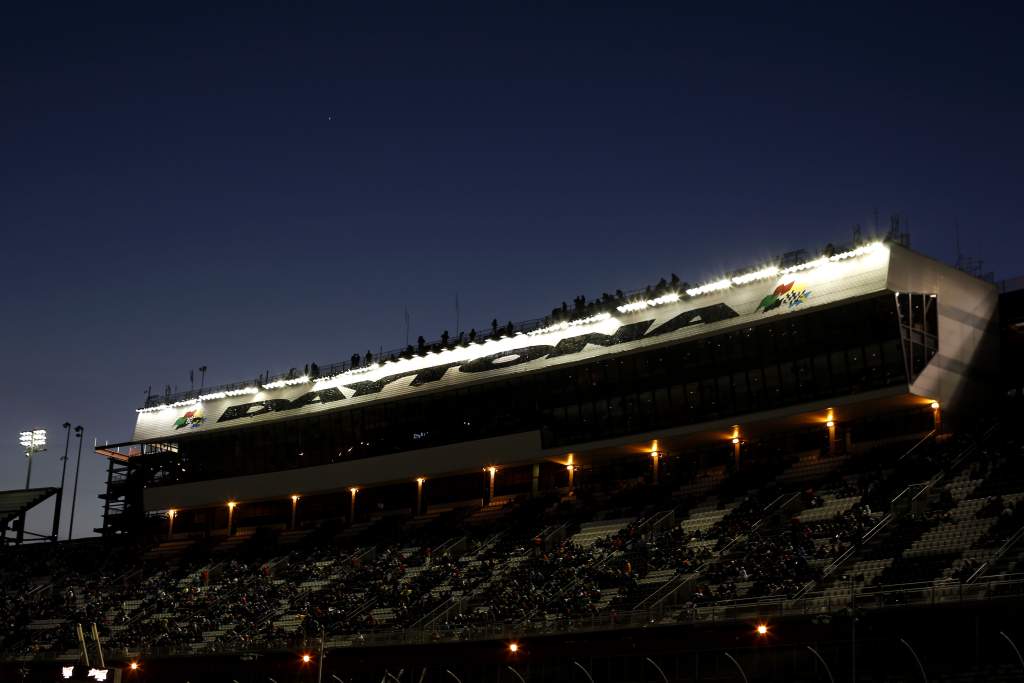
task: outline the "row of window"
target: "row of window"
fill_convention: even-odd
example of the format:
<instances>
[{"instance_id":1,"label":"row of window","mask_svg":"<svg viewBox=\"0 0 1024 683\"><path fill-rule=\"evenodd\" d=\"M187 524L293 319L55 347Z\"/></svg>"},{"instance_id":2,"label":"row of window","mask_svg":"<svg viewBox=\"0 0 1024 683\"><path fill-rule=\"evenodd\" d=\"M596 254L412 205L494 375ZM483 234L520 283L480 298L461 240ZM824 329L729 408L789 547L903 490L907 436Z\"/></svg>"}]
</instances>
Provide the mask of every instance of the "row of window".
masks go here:
<instances>
[{"instance_id":1,"label":"row of window","mask_svg":"<svg viewBox=\"0 0 1024 683\"><path fill-rule=\"evenodd\" d=\"M176 461L161 455L159 476L166 482L189 481L316 465L539 429L546 448L658 428L697 423L718 418L907 382L893 295L882 295L836 308L777 318L763 324L665 347L403 400L377 402L370 405L183 439Z\"/></svg>"}]
</instances>

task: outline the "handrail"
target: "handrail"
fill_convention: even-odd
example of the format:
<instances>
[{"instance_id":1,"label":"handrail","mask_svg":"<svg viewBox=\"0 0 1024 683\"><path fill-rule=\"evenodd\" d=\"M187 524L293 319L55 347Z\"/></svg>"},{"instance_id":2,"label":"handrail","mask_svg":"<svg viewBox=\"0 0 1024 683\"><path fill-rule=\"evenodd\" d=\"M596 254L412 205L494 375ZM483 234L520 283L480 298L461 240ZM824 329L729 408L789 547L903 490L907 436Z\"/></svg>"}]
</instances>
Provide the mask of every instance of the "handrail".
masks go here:
<instances>
[{"instance_id":1,"label":"handrail","mask_svg":"<svg viewBox=\"0 0 1024 683\"><path fill-rule=\"evenodd\" d=\"M984 575L991 566L1005 555L1024 535L1024 526L1021 526L1017 531L1008 538L992 557L987 560L971 574L971 576L964 582L970 584Z\"/></svg>"},{"instance_id":2,"label":"handrail","mask_svg":"<svg viewBox=\"0 0 1024 683\"><path fill-rule=\"evenodd\" d=\"M410 625L409 629L424 629L429 627L436 621L442 617L447 615L451 610L460 606L461 598L450 596L425 614Z\"/></svg>"},{"instance_id":3,"label":"handrail","mask_svg":"<svg viewBox=\"0 0 1024 683\"><path fill-rule=\"evenodd\" d=\"M913 445L896 460L896 462L900 462L909 456L919 447L930 439L937 435L937 429L932 429L923 437Z\"/></svg>"},{"instance_id":4,"label":"handrail","mask_svg":"<svg viewBox=\"0 0 1024 683\"><path fill-rule=\"evenodd\" d=\"M637 604L636 609L660 609L664 603L688 583L694 581L706 571L708 567L720 559L735 546L745 542L749 537L749 533L735 536L713 554L714 555L694 570L685 574L677 574ZM780 494L762 509L762 517L749 528L752 533L764 525L769 516L777 510L785 507L792 501L802 496L799 492L789 494Z\"/></svg>"},{"instance_id":5,"label":"handrail","mask_svg":"<svg viewBox=\"0 0 1024 683\"><path fill-rule=\"evenodd\" d=\"M650 516L641 523L637 525L636 530L637 534L642 536L650 531L653 532L659 531L663 524L667 521L669 517L674 517L677 508L673 507L672 508L655 513Z\"/></svg>"},{"instance_id":6,"label":"handrail","mask_svg":"<svg viewBox=\"0 0 1024 683\"><path fill-rule=\"evenodd\" d=\"M658 296L665 291L657 287L650 287L623 293L621 297L613 295L606 301L595 300L591 302L592 306L582 313L570 310L568 321L575 316L584 317L607 313L614 313L617 306L641 296L647 297ZM146 399L144 407L148 407L196 398L200 395L240 389L252 386L252 381L242 381L167 394L152 394ZM512 334L521 333L525 334L552 324L553 320L551 315L512 323ZM379 351L375 354L371 351L371 362L383 362L393 357L398 358L408 355L409 348L413 348L413 355L421 355L410 344L399 348ZM342 361L326 365L319 366L319 376L324 377L339 374L353 368L350 361ZM468 341L468 332L462 331L466 336L461 345L467 346L473 343L481 343L495 336L489 324L469 329L478 331L475 342ZM265 383L294 377L294 369L280 373L266 377ZM460 345L458 333L449 339L447 348L453 348ZM439 345L445 347L440 338L432 341L425 341L425 348L429 349ZM498 336L508 336L508 327L499 325ZM361 364L365 356L359 354ZM688 298L686 294L681 294L681 298Z\"/></svg>"},{"instance_id":7,"label":"handrail","mask_svg":"<svg viewBox=\"0 0 1024 683\"><path fill-rule=\"evenodd\" d=\"M919 488L911 499L911 505L921 494L943 478L947 470L954 468L970 453L977 447L977 443L972 443L959 454L950 465L944 467L926 483L911 484L906 487L890 501L890 510L878 523L862 535L858 543L849 548L825 568L819 578L806 583L792 595L790 599L798 599L807 594L810 589L819 584L849 560L855 553L895 519L894 509L905 495L910 495L914 489ZM923 444L937 434L937 429L932 429L927 434L914 444L895 461L899 462L909 456ZM982 436L982 442L988 438L995 429L995 424Z\"/></svg>"},{"instance_id":8,"label":"handrail","mask_svg":"<svg viewBox=\"0 0 1024 683\"><path fill-rule=\"evenodd\" d=\"M746 620L769 615L782 616L787 614L834 613L849 606L849 599L820 591L796 600L778 597L724 601L667 616L656 610L638 610L605 613L592 617L495 624L482 626L460 626L444 629L406 629L378 632L370 631L357 635L336 635L327 637L328 648L424 644L451 641L509 640L534 635L547 635L570 632L593 632L674 626L712 622ZM961 604L1007 598L1018 599L1024 592L1024 573L992 576L986 581L970 585L953 582L922 582L868 587L857 596L857 608L868 610L893 608L902 609L912 605ZM217 650L218 655L277 649L284 651L290 644L279 641L268 641L255 647ZM152 657L192 652L186 646L154 648L145 653ZM33 658L41 660L54 655L41 652ZM899 599L888 600L888 595Z\"/></svg>"}]
</instances>

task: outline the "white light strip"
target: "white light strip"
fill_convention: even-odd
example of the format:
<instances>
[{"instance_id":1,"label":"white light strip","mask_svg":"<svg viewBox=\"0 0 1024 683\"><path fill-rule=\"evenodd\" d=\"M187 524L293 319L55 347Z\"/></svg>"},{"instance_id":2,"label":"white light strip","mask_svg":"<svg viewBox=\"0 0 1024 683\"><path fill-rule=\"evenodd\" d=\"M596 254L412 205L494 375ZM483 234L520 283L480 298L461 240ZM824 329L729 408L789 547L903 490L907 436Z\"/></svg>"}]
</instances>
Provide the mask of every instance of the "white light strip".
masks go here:
<instances>
[{"instance_id":1,"label":"white light strip","mask_svg":"<svg viewBox=\"0 0 1024 683\"><path fill-rule=\"evenodd\" d=\"M775 266L769 266L753 272L727 279L721 280L686 290L687 295L693 297L730 288L734 285L744 285L753 282L804 271L840 261L876 253L885 248L881 242L875 242L857 248L828 257L823 256L814 260L782 269Z\"/></svg>"},{"instance_id":2,"label":"white light strip","mask_svg":"<svg viewBox=\"0 0 1024 683\"><path fill-rule=\"evenodd\" d=\"M245 388L221 391L200 395L197 400L199 401L214 400L243 395L255 394L259 392L259 389L255 387L245 387Z\"/></svg>"},{"instance_id":3,"label":"white light strip","mask_svg":"<svg viewBox=\"0 0 1024 683\"><path fill-rule=\"evenodd\" d=\"M485 357L516 353L524 348L524 339L529 336L531 343L544 343L557 344L561 339L574 337L596 330L611 335L621 326L621 322L608 313L581 321L573 321L581 324L573 325L568 322L563 330L561 325L536 331L535 336L517 334L511 337L503 337L465 346L457 346L426 355L399 359L368 371L360 377L360 381L373 381L396 374L413 373L419 370L450 364L459 364ZM354 372L350 371L333 377L319 380L313 385L313 391L345 386ZM539 337L545 337L542 342L535 340Z\"/></svg>"},{"instance_id":4,"label":"white light strip","mask_svg":"<svg viewBox=\"0 0 1024 683\"><path fill-rule=\"evenodd\" d=\"M573 328L595 324L609 320L612 316L608 313L602 313L590 317L561 323L531 331L526 334L529 336L535 336L568 330Z\"/></svg>"},{"instance_id":5,"label":"white light strip","mask_svg":"<svg viewBox=\"0 0 1024 683\"><path fill-rule=\"evenodd\" d=\"M369 365L351 369L341 373L334 375L318 378L314 385L313 390L317 391L328 385L344 379L368 374L380 368L380 364L375 362Z\"/></svg>"},{"instance_id":6,"label":"white light strip","mask_svg":"<svg viewBox=\"0 0 1024 683\"><path fill-rule=\"evenodd\" d=\"M137 413L154 412L172 408L177 408L189 406L200 405L200 399L188 399L168 404L164 404L147 408L137 409Z\"/></svg>"},{"instance_id":7,"label":"white light strip","mask_svg":"<svg viewBox=\"0 0 1024 683\"><path fill-rule=\"evenodd\" d=\"M731 281L727 279L722 280L706 284L695 288L687 289L686 294L692 297L727 289L731 286Z\"/></svg>"},{"instance_id":8,"label":"white light strip","mask_svg":"<svg viewBox=\"0 0 1024 683\"><path fill-rule=\"evenodd\" d=\"M296 378L280 380L275 381L262 385L263 390L269 390L302 384L309 383L310 379L307 374Z\"/></svg>"},{"instance_id":9,"label":"white light strip","mask_svg":"<svg viewBox=\"0 0 1024 683\"><path fill-rule=\"evenodd\" d=\"M313 390L317 391L331 387L343 386L348 379L357 376L371 381L400 372L408 372L450 363L464 362L499 353L512 353L521 347L520 332L513 336L487 340L464 347L460 346L409 358L398 358L383 365L376 363L347 371L336 375L315 380ZM770 266L745 274L709 283L685 291L688 296L694 297L784 275L816 268L831 263L876 253L886 248L879 241L849 251L781 269L776 266ZM582 333L579 328L594 326L611 335L622 323L606 312L591 317L557 324L529 332L526 336L534 337L544 335L571 337ZM203 401L259 393L261 389L256 387L216 392L169 404L138 409L136 413L145 413L174 408L197 406ZM649 308L679 302L681 295L674 292L652 299L630 302L617 307L619 313L631 313ZM262 386L262 390L270 390L313 382L306 374L297 378L273 381Z\"/></svg>"},{"instance_id":10,"label":"white light strip","mask_svg":"<svg viewBox=\"0 0 1024 683\"><path fill-rule=\"evenodd\" d=\"M661 305L678 302L680 299L680 294L673 292L656 298L631 302L617 307L617 310L621 313L630 313Z\"/></svg>"},{"instance_id":11,"label":"white light strip","mask_svg":"<svg viewBox=\"0 0 1024 683\"><path fill-rule=\"evenodd\" d=\"M759 270L739 276L731 278L732 285L741 285L760 280L769 279L775 276L779 273L779 268L775 266L770 266Z\"/></svg>"}]
</instances>

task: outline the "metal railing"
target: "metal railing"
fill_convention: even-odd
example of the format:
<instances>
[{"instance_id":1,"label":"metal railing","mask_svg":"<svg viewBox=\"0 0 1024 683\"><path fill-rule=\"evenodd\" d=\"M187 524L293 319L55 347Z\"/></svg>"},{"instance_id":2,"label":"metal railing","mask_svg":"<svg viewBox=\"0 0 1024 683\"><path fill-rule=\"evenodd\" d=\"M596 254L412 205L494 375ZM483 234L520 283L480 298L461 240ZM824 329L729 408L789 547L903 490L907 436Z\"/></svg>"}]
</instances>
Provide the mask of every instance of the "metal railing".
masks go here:
<instances>
[{"instance_id":1,"label":"metal railing","mask_svg":"<svg viewBox=\"0 0 1024 683\"><path fill-rule=\"evenodd\" d=\"M367 361L365 355L359 353L359 362L353 365L350 360L321 365L317 364L317 377L328 377L371 364L411 356L419 355L417 344L388 350L380 350L376 353L370 352L371 359ZM195 399L202 395L226 391L238 390L253 386L256 380L256 379L197 388L171 393L153 394L147 397L143 407L149 407ZM491 325L478 328L470 328L478 331L474 341L470 342L467 332L463 331L463 340L459 340L458 336L449 338L448 343L444 344L440 338L425 343L424 349L429 350L436 347L449 348L483 342L496 337ZM513 323L511 335L519 333L525 334L552 324L550 316ZM290 379L302 375L300 371L293 369L264 377L262 383L266 384L274 381ZM497 337L510 335L507 325L498 325ZM598 306L586 315L608 312L608 306ZM627 301L641 292L625 295L623 300ZM610 305L612 309L622 302L616 298Z\"/></svg>"},{"instance_id":2,"label":"metal railing","mask_svg":"<svg viewBox=\"0 0 1024 683\"><path fill-rule=\"evenodd\" d=\"M718 601L712 605L667 609L662 607L622 612L611 611L590 616L465 626L418 628L377 632L372 631L328 637L327 648L339 648L523 638L527 636L621 630L840 613L853 609L864 610L899 609L928 605L954 605L1024 597L1024 573L991 576L982 581L963 583L947 580L866 587L856 593L843 588L812 592L797 599L778 597ZM243 648L212 642L207 653L240 655L256 651L264 652L298 646L302 637L297 636L289 641L273 639ZM195 655L197 650L185 645L145 648L146 656ZM11 659L54 659L52 652Z\"/></svg>"}]
</instances>

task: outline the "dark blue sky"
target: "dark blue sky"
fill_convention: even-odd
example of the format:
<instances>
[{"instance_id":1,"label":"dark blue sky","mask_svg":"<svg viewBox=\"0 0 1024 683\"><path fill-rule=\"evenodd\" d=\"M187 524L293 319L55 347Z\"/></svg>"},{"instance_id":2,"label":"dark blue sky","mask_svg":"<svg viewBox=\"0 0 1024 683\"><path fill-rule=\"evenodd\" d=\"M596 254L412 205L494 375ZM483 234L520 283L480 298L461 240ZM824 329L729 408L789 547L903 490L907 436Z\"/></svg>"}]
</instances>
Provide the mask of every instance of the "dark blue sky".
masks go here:
<instances>
[{"instance_id":1,"label":"dark blue sky","mask_svg":"<svg viewBox=\"0 0 1024 683\"><path fill-rule=\"evenodd\" d=\"M714 15L685 9L680 2L661 7L472 3L291 3L286 7L215 9L179 4L21 3L0 20L0 313L4 324L0 425L0 488L22 487L25 473L16 432L37 424L53 431L54 448L37 461L35 483L58 481L61 422L85 424L87 442L126 440L146 386L188 385L188 369L208 365L208 385L404 343L403 306L411 312L413 335L454 327L454 296L459 293L465 326L537 317L574 295L640 287L674 271L691 282L787 250L849 239L854 224L870 227L874 210L908 216L914 246L947 262L954 258L954 222L959 219L963 248L1003 278L1021 273L1024 119L1022 12L1013 5L965 8L942 4L721 4ZM76 534L97 525L104 462L86 450Z\"/></svg>"}]
</instances>

